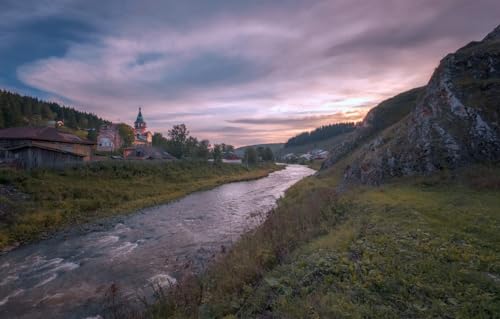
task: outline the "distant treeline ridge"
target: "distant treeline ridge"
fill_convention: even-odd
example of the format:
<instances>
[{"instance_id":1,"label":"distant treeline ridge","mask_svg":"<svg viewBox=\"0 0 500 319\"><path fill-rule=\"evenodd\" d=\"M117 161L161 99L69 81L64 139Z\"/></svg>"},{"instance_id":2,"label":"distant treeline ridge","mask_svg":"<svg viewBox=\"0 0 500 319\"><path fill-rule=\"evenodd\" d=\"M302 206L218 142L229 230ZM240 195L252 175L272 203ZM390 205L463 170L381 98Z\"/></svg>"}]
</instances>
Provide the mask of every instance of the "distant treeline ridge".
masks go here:
<instances>
[{"instance_id":1,"label":"distant treeline ridge","mask_svg":"<svg viewBox=\"0 0 500 319\"><path fill-rule=\"evenodd\" d=\"M46 126L48 121L59 120L64 121L64 126L74 129L81 129L98 128L103 124L108 122L94 114L85 112L78 111L72 108L60 105L54 102L45 102L32 97L24 96L4 90L0 90L0 128L16 127L21 126Z\"/></svg>"},{"instance_id":2,"label":"distant treeline ridge","mask_svg":"<svg viewBox=\"0 0 500 319\"><path fill-rule=\"evenodd\" d=\"M297 135L291 138L286 142L285 147L289 147L302 145L316 142L334 137L338 135L352 131L355 129L356 123L352 122L347 122L343 123L338 123L329 125L325 125L318 128L310 132L304 132Z\"/></svg>"}]
</instances>

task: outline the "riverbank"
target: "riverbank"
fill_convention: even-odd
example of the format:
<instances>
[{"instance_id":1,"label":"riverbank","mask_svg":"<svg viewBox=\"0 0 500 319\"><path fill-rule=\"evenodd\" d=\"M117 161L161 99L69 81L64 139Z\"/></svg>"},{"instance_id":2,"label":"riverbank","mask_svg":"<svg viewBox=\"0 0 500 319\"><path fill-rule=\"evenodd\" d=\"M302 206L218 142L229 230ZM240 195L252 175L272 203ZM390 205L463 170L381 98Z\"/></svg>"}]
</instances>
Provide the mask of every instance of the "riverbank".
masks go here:
<instances>
[{"instance_id":1,"label":"riverbank","mask_svg":"<svg viewBox=\"0 0 500 319\"><path fill-rule=\"evenodd\" d=\"M232 250L218 259L203 276L190 278L161 295L157 303L148 308L147 318L189 318L193 317L246 318L263 316L273 318L371 317L375 318L400 317L492 317L499 312L497 296L500 292L500 236L498 230L500 223L500 168L476 166L464 170L425 177L399 179L380 187L355 186L340 194L333 191L339 183L338 172L327 171L305 179L288 190L285 197L261 227L241 239Z\"/></svg>"},{"instance_id":2,"label":"riverbank","mask_svg":"<svg viewBox=\"0 0 500 319\"><path fill-rule=\"evenodd\" d=\"M139 209L172 201L193 192L209 189L227 183L261 178L284 167L273 164L268 164L247 168L240 165L222 164L218 165L202 162L145 163L117 162L102 162L59 170L37 170L29 172L6 169L0 170L0 206L2 213L0 217L0 249L46 237L64 228L95 221L101 218L130 213Z\"/></svg>"}]
</instances>

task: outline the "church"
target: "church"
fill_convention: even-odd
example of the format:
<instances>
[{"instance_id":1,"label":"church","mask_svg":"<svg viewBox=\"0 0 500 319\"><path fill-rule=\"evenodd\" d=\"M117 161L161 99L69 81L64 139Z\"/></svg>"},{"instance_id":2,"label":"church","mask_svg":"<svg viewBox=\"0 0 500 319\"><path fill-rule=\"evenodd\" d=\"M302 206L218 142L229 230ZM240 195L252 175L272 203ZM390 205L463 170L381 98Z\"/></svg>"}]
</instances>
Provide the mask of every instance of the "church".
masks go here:
<instances>
[{"instance_id":1,"label":"church","mask_svg":"<svg viewBox=\"0 0 500 319\"><path fill-rule=\"evenodd\" d=\"M153 134L149 131L147 129L147 125L144 119L142 114L142 110L139 106L139 111L135 122L134 123L134 130L135 136L134 145L151 145L152 143L152 138Z\"/></svg>"}]
</instances>

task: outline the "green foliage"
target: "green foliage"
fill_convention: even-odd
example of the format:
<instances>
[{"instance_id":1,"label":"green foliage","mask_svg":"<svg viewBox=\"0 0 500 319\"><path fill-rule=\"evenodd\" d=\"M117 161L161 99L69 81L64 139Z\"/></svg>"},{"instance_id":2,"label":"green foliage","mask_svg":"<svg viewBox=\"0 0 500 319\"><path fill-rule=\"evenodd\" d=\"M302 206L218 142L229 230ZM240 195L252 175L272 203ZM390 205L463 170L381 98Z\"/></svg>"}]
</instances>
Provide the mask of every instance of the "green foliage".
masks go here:
<instances>
[{"instance_id":1,"label":"green foliage","mask_svg":"<svg viewBox=\"0 0 500 319\"><path fill-rule=\"evenodd\" d=\"M245 149L244 155L243 162L248 165L254 165L258 163L258 154L255 148L251 147L249 147Z\"/></svg>"},{"instance_id":2,"label":"green foliage","mask_svg":"<svg viewBox=\"0 0 500 319\"><path fill-rule=\"evenodd\" d=\"M98 135L97 130L93 129L90 129L87 134L87 138L88 140L96 142L97 140Z\"/></svg>"},{"instance_id":3,"label":"green foliage","mask_svg":"<svg viewBox=\"0 0 500 319\"><path fill-rule=\"evenodd\" d=\"M273 152L270 147L258 147L257 149L258 157L263 161L267 162L272 161L274 160L274 156Z\"/></svg>"},{"instance_id":4,"label":"green foliage","mask_svg":"<svg viewBox=\"0 0 500 319\"><path fill-rule=\"evenodd\" d=\"M187 148L186 144L189 137L189 132L184 124L180 124L178 125L174 125L172 129L168 131L168 137L169 141L168 152L172 155L178 158L181 158L187 154L185 152Z\"/></svg>"},{"instance_id":5,"label":"green foliage","mask_svg":"<svg viewBox=\"0 0 500 319\"><path fill-rule=\"evenodd\" d=\"M210 155L210 148L209 150L210 144L208 140L203 140L201 141L200 141L196 150L196 155L195 157L202 160L208 160L208 159Z\"/></svg>"},{"instance_id":6,"label":"green foliage","mask_svg":"<svg viewBox=\"0 0 500 319\"><path fill-rule=\"evenodd\" d=\"M157 147L167 150L168 146L168 140L160 133L156 132L153 134L152 141L152 145L155 147Z\"/></svg>"},{"instance_id":7,"label":"green foliage","mask_svg":"<svg viewBox=\"0 0 500 319\"><path fill-rule=\"evenodd\" d=\"M382 102L370 111L370 113L367 117L370 127L374 132L378 132L398 122L406 116L415 108L418 98L422 95L425 90L425 87L418 87L397 95Z\"/></svg>"},{"instance_id":8,"label":"green foliage","mask_svg":"<svg viewBox=\"0 0 500 319\"><path fill-rule=\"evenodd\" d=\"M130 126L124 123L120 123L119 125L118 123L118 131L121 138L123 142L123 147L128 147L132 145L135 139L135 136L134 129Z\"/></svg>"},{"instance_id":9,"label":"green foliage","mask_svg":"<svg viewBox=\"0 0 500 319\"><path fill-rule=\"evenodd\" d=\"M217 164L222 162L223 156L222 146L219 144L215 144L212 151L212 156L214 160L214 164L215 162Z\"/></svg>"},{"instance_id":10,"label":"green foliage","mask_svg":"<svg viewBox=\"0 0 500 319\"><path fill-rule=\"evenodd\" d=\"M289 139L284 146L285 148L318 142L319 141L324 140L346 133L353 131L356 128L355 123L349 122L351 123L339 123L328 125L322 126L310 132L304 132L297 135Z\"/></svg>"},{"instance_id":11,"label":"green foliage","mask_svg":"<svg viewBox=\"0 0 500 319\"><path fill-rule=\"evenodd\" d=\"M48 121L57 120L64 121L66 126L72 129L87 129L92 128L97 129L106 121L91 113L81 112L71 108L54 103L41 101L37 99L9 92L4 90L0 90L0 128L4 128L20 126L46 126Z\"/></svg>"},{"instance_id":12,"label":"green foliage","mask_svg":"<svg viewBox=\"0 0 500 319\"><path fill-rule=\"evenodd\" d=\"M467 187L450 184L450 180L430 186L414 185L403 182L377 189L372 188L358 189L345 197L346 219L330 230L329 234L303 246L293 254L291 261L283 264L267 274L255 290L249 295L248 300L239 312L242 317L253 317L264 309L271 310L276 317L297 318L311 317L342 318L346 317L365 318L416 318L431 317L492 318L500 309L497 297L500 292L498 277L500 270L500 236L495 228L500 221L500 217L496 212L500 200L496 192L478 192Z\"/></svg>"}]
</instances>

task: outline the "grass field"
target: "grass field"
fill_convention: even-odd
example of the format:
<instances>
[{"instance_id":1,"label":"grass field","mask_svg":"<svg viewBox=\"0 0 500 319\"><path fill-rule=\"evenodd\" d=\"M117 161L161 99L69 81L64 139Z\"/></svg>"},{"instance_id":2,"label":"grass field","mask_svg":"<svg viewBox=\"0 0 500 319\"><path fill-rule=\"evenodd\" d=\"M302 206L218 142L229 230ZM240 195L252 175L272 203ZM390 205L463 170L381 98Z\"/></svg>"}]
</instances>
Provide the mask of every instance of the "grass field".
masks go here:
<instances>
[{"instance_id":1,"label":"grass field","mask_svg":"<svg viewBox=\"0 0 500 319\"><path fill-rule=\"evenodd\" d=\"M255 318L261 316L268 318L492 318L500 314L500 169L489 167L474 167L454 173L445 172L434 176L400 179L380 187L355 187L338 196L333 190L339 179L327 174L307 178L290 189L278 207L261 227L238 242L230 252L223 256L200 278L191 278L161 295L157 303L148 309L147 318Z\"/></svg>"},{"instance_id":2,"label":"grass field","mask_svg":"<svg viewBox=\"0 0 500 319\"><path fill-rule=\"evenodd\" d=\"M0 205L2 212L0 223L0 249L15 242L22 243L46 236L69 225L76 225L96 220L100 218L134 211L138 209L171 201L192 192L207 189L225 183L260 178L280 168L274 164L264 165L247 169L240 165L223 164L215 165L203 162L177 162L171 163L133 162L103 162L57 170L36 170L28 172L5 169L0 170L0 183L3 189L13 187L23 194L27 195L27 199L19 200L3 191L0 195Z\"/></svg>"}]
</instances>

